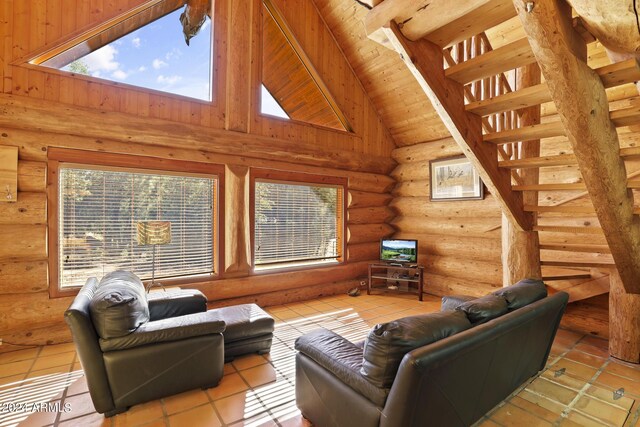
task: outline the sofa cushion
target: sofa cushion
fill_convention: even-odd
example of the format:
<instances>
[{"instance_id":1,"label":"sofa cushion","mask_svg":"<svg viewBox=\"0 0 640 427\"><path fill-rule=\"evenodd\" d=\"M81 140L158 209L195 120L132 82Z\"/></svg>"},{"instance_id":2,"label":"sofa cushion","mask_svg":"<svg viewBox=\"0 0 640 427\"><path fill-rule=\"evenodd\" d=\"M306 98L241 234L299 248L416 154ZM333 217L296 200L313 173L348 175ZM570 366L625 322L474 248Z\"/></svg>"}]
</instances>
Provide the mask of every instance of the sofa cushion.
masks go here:
<instances>
[{"instance_id":1,"label":"sofa cushion","mask_svg":"<svg viewBox=\"0 0 640 427\"><path fill-rule=\"evenodd\" d=\"M476 297L465 295L451 295L442 297L441 307L441 311L455 310L457 307L465 302L470 301L477 298Z\"/></svg>"},{"instance_id":2,"label":"sofa cushion","mask_svg":"<svg viewBox=\"0 0 640 427\"><path fill-rule=\"evenodd\" d=\"M100 282L92 298L90 305L91 318L96 331L101 338L106 339L124 336L134 331L142 324L149 321L149 312L144 285L135 274L123 271L115 271L104 276Z\"/></svg>"},{"instance_id":3,"label":"sofa cushion","mask_svg":"<svg viewBox=\"0 0 640 427\"><path fill-rule=\"evenodd\" d=\"M491 294L490 294L483 297L471 300L463 303L455 309L459 311L464 312L471 323L475 325L484 323L492 319L500 316L508 312L507 301L503 297Z\"/></svg>"},{"instance_id":4,"label":"sofa cushion","mask_svg":"<svg viewBox=\"0 0 640 427\"><path fill-rule=\"evenodd\" d=\"M375 386L360 374L363 361L363 349L330 330L318 329L305 334L295 340L295 349L307 356L334 375L341 381L379 406L383 406L389 392L388 388L380 388Z\"/></svg>"},{"instance_id":5,"label":"sofa cushion","mask_svg":"<svg viewBox=\"0 0 640 427\"><path fill-rule=\"evenodd\" d=\"M523 279L515 284L499 290L492 294L503 297L507 302L508 311L511 311L522 307L546 297L547 293L546 286L542 280L534 279Z\"/></svg>"},{"instance_id":6,"label":"sofa cushion","mask_svg":"<svg viewBox=\"0 0 640 427\"><path fill-rule=\"evenodd\" d=\"M463 312L457 311L446 311L408 317L377 325L371 330L365 343L363 364L360 371L374 386L385 388L391 386L401 362L406 353L417 348L434 342L470 328L471 324Z\"/></svg>"}]
</instances>

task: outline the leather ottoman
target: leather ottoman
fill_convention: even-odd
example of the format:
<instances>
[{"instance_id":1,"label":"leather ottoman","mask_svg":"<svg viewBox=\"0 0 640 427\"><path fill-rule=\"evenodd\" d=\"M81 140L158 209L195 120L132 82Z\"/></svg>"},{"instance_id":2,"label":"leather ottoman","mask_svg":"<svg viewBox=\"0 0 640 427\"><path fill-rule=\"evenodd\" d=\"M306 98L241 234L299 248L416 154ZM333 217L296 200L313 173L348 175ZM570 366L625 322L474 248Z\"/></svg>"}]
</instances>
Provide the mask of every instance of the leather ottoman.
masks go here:
<instances>
[{"instance_id":1,"label":"leather ottoman","mask_svg":"<svg viewBox=\"0 0 640 427\"><path fill-rule=\"evenodd\" d=\"M147 299L149 307L151 321L207 311L207 300L203 293L194 289L179 289L160 290L147 293Z\"/></svg>"},{"instance_id":2,"label":"leather ottoman","mask_svg":"<svg viewBox=\"0 0 640 427\"><path fill-rule=\"evenodd\" d=\"M232 360L237 356L252 353L264 354L269 352L271 347L273 337L274 325L274 319L256 304L243 304L215 309L220 318L224 320L226 324L226 328L223 334L224 340L224 350L225 362Z\"/></svg>"}]
</instances>

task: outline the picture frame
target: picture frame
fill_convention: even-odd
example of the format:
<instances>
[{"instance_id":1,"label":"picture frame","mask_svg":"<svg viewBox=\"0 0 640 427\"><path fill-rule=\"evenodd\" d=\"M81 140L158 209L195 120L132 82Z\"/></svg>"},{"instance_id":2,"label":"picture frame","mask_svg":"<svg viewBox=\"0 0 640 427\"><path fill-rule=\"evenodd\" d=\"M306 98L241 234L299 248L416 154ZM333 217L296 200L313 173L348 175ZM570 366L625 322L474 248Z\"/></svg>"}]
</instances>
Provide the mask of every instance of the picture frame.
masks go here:
<instances>
[{"instance_id":1,"label":"picture frame","mask_svg":"<svg viewBox=\"0 0 640 427\"><path fill-rule=\"evenodd\" d=\"M436 201L465 200L480 200L484 198L484 186L477 171L466 157L464 155L432 160L429 162L430 172L430 201Z\"/></svg>"}]
</instances>

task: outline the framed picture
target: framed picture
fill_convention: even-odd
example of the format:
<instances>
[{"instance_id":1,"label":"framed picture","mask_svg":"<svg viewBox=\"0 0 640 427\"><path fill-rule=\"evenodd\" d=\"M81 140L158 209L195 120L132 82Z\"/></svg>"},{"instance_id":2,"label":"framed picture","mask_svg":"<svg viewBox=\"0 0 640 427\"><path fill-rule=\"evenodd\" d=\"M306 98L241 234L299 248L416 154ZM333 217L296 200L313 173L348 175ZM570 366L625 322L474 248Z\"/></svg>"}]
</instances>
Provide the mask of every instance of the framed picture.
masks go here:
<instances>
[{"instance_id":1,"label":"framed picture","mask_svg":"<svg viewBox=\"0 0 640 427\"><path fill-rule=\"evenodd\" d=\"M484 195L483 184L476 170L465 156L454 157L434 160L430 161L430 197L431 201L463 200L483 199Z\"/></svg>"}]
</instances>

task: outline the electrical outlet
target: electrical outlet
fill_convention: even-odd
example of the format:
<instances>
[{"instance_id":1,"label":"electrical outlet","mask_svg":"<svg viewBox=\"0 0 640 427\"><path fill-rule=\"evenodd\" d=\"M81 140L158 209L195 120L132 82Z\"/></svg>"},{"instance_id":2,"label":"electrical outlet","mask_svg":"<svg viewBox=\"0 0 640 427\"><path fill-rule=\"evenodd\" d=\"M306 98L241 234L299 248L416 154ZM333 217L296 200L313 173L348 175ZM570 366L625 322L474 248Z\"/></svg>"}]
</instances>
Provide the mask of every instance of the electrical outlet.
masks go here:
<instances>
[{"instance_id":1,"label":"electrical outlet","mask_svg":"<svg viewBox=\"0 0 640 427\"><path fill-rule=\"evenodd\" d=\"M367 284L368 283L364 280L361 280L360 282L360 286L365 287Z\"/></svg>"}]
</instances>

